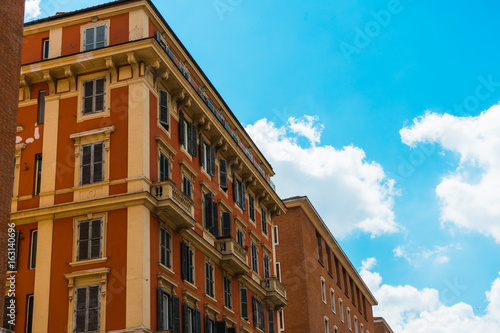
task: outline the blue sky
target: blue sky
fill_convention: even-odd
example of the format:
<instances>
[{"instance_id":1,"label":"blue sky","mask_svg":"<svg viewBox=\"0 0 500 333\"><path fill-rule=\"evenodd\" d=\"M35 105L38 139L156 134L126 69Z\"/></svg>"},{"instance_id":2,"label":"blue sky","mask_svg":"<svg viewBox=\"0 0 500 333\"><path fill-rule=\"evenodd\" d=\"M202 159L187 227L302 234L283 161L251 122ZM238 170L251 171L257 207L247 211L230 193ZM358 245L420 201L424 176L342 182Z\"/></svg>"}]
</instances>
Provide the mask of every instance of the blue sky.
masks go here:
<instances>
[{"instance_id":1,"label":"blue sky","mask_svg":"<svg viewBox=\"0 0 500 333\"><path fill-rule=\"evenodd\" d=\"M221 0L168 0L154 3L271 162L277 174L274 179L281 197L307 194L381 303L374 313L385 316L399 332L466 332L471 324L491 332L500 329L500 255L500 175L500 107L495 107L500 100L499 32L498 15L500 4L492 1L467 2L414 0L351 0L307 2L303 1ZM65 0L29 0L26 7L30 17L45 17L56 12L80 9L82 4ZM85 7L106 2L87 0Z\"/></svg>"}]
</instances>

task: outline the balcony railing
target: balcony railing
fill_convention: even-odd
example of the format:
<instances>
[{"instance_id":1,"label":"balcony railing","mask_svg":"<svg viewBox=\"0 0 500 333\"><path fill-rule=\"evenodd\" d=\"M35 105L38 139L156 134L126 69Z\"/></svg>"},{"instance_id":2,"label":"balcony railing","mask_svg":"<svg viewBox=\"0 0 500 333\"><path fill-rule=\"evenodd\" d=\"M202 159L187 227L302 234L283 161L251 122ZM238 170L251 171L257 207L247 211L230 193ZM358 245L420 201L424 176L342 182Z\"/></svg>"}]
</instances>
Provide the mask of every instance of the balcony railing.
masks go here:
<instances>
[{"instance_id":1,"label":"balcony railing","mask_svg":"<svg viewBox=\"0 0 500 333\"><path fill-rule=\"evenodd\" d=\"M209 99L203 90L202 86L198 84L196 80L189 73L181 60L177 56L166 42L163 40L159 31L157 31L156 39L160 45L182 74L198 94L203 101L223 126L248 159L271 187L275 192L276 190L275 185L248 149L229 125L229 124L223 117L218 109L214 105L213 101Z\"/></svg>"},{"instance_id":2,"label":"balcony railing","mask_svg":"<svg viewBox=\"0 0 500 333\"><path fill-rule=\"evenodd\" d=\"M250 269L247 263L248 261L248 254L246 250L242 247L232 238L221 238L217 240L217 249L221 252L222 256L221 265L225 268L232 271L235 275L239 275L247 273L251 270Z\"/></svg>"},{"instance_id":3,"label":"balcony railing","mask_svg":"<svg viewBox=\"0 0 500 333\"><path fill-rule=\"evenodd\" d=\"M266 300L275 307L282 307L287 304L286 293L286 287L276 278L265 278L261 280L262 287L267 291Z\"/></svg>"},{"instance_id":4,"label":"balcony railing","mask_svg":"<svg viewBox=\"0 0 500 333\"><path fill-rule=\"evenodd\" d=\"M168 223L172 224L176 230L180 230L193 227L196 222L194 219L194 202L181 191L170 179L166 181L154 183L151 187L150 192L158 201L157 206L154 212L157 215Z\"/></svg>"}]
</instances>

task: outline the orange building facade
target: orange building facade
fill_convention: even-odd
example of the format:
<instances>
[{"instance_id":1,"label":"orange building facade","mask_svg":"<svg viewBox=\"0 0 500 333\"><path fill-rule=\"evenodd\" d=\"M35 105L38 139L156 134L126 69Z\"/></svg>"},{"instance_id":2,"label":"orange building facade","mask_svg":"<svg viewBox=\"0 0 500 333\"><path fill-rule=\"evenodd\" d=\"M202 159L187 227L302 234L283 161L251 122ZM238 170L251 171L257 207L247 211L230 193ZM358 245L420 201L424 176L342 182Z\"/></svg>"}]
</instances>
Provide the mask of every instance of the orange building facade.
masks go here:
<instances>
[{"instance_id":1,"label":"orange building facade","mask_svg":"<svg viewBox=\"0 0 500 333\"><path fill-rule=\"evenodd\" d=\"M98 332L276 332L276 313L287 304L285 288L276 277L273 232L274 218L287 210L273 189L273 170L205 75L149 0L120 0L111 3L50 17L25 24L24 33L15 162L15 176L11 219L17 231L17 258L9 276L15 280L15 325L11 326L4 316L4 326L18 332Z\"/></svg>"},{"instance_id":2,"label":"orange building facade","mask_svg":"<svg viewBox=\"0 0 500 333\"><path fill-rule=\"evenodd\" d=\"M287 296L288 304L284 310L279 312L278 319L280 332L341 333L375 333L372 308L377 302L307 197L293 197L283 200L288 210L286 214L277 217L275 221L274 237L276 244L276 265L279 278L287 287Z\"/></svg>"}]
</instances>

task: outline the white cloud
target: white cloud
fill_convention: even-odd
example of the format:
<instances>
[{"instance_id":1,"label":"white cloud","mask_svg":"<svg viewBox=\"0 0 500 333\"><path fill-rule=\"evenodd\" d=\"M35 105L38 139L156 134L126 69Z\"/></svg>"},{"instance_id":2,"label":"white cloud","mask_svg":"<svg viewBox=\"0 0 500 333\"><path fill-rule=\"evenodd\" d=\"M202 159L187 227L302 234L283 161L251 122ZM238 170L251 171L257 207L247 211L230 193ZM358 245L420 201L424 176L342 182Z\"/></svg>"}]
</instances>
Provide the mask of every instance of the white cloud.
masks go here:
<instances>
[{"instance_id":1,"label":"white cloud","mask_svg":"<svg viewBox=\"0 0 500 333\"><path fill-rule=\"evenodd\" d=\"M448 307L440 301L440 294L436 289L426 288L420 290L410 285L400 286L394 286L383 284L379 273L362 268L360 274L380 304L374 308L374 316L383 316L395 332L408 333L419 333L423 332L440 333L498 332L500 328L500 277L495 280L486 295L489 304L484 316L475 315L472 306L461 302Z\"/></svg>"},{"instance_id":2,"label":"white cloud","mask_svg":"<svg viewBox=\"0 0 500 333\"><path fill-rule=\"evenodd\" d=\"M25 20L28 20L33 19L37 17L41 14L40 5L40 1L42 0L26 0L25 3Z\"/></svg>"},{"instance_id":3,"label":"white cloud","mask_svg":"<svg viewBox=\"0 0 500 333\"><path fill-rule=\"evenodd\" d=\"M431 249L426 248L422 247L418 247L415 249L408 250L407 248L412 246L398 246L393 249L394 256L397 257L403 258L408 261L411 265L416 266L423 264L427 265L430 260L432 260L436 263L441 264L448 263L450 259L448 255L451 251L461 250L460 245L454 243L444 246L435 246Z\"/></svg>"},{"instance_id":4,"label":"white cloud","mask_svg":"<svg viewBox=\"0 0 500 333\"><path fill-rule=\"evenodd\" d=\"M400 130L402 142L414 148L418 143L427 142L439 144L443 149L460 155L460 161L456 170L449 175L444 176L441 182L436 188L436 193L441 203L441 220L443 224L452 224L458 227L482 233L493 237L500 244L500 189L500 105L495 105L488 110L475 117L457 117L447 114L441 115L434 113L428 112L423 116L414 119L413 124Z\"/></svg>"},{"instance_id":5,"label":"white cloud","mask_svg":"<svg viewBox=\"0 0 500 333\"><path fill-rule=\"evenodd\" d=\"M246 126L247 131L266 157L271 163L276 171L274 179L281 197L307 195L312 201L327 224L335 235L341 237L355 230L360 230L374 236L398 231L398 226L394 220L393 205L393 197L397 194L394 188L394 181L386 176L382 167L375 162L366 161L365 151L357 147L349 146L338 149L328 145L320 145L322 125L317 125L318 118L306 116L300 119L290 118L284 126L277 127L266 119L261 119L254 124ZM311 146L303 148L298 142L305 137Z\"/></svg>"}]
</instances>

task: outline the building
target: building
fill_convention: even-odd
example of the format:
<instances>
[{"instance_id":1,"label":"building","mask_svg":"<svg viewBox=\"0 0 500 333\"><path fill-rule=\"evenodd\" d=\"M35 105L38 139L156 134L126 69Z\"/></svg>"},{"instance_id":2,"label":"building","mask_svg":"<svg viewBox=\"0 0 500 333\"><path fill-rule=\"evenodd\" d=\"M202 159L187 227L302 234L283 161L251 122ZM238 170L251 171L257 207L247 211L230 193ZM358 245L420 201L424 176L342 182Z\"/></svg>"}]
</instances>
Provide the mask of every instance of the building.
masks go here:
<instances>
[{"instance_id":1,"label":"building","mask_svg":"<svg viewBox=\"0 0 500 333\"><path fill-rule=\"evenodd\" d=\"M279 278L287 287L287 299L289 303L285 309L279 313L280 330L285 332L336 333L367 333L374 332L372 308L377 302L307 197L294 197L283 200L289 212L275 219L274 236L276 244L276 265Z\"/></svg>"},{"instance_id":2,"label":"building","mask_svg":"<svg viewBox=\"0 0 500 333\"><path fill-rule=\"evenodd\" d=\"M10 219L10 197L12 192L13 182L13 174L12 174L16 127L18 95L17 88L15 82L18 82L20 73L22 40L24 5L24 0L5 0L0 7L0 25L2 32L0 35L0 45L2 45L0 68L0 75L2 103L0 103L0 254L1 258L7 258L8 244L8 223ZM0 279L5 279L7 266L7 260L0 260ZM3 298L0 302L0 311L3 311Z\"/></svg>"},{"instance_id":3,"label":"building","mask_svg":"<svg viewBox=\"0 0 500 333\"><path fill-rule=\"evenodd\" d=\"M383 317L375 317L374 320L375 329L375 333L395 333Z\"/></svg>"},{"instance_id":4,"label":"building","mask_svg":"<svg viewBox=\"0 0 500 333\"><path fill-rule=\"evenodd\" d=\"M16 332L88 332L101 331L124 332L275 332L276 312L287 304L284 286L275 277L273 228L274 218L287 210L273 188L271 167L217 91L149 0L119 0L110 3L29 22L24 28L14 190L11 211L19 238L17 267L15 275Z\"/></svg>"}]
</instances>

